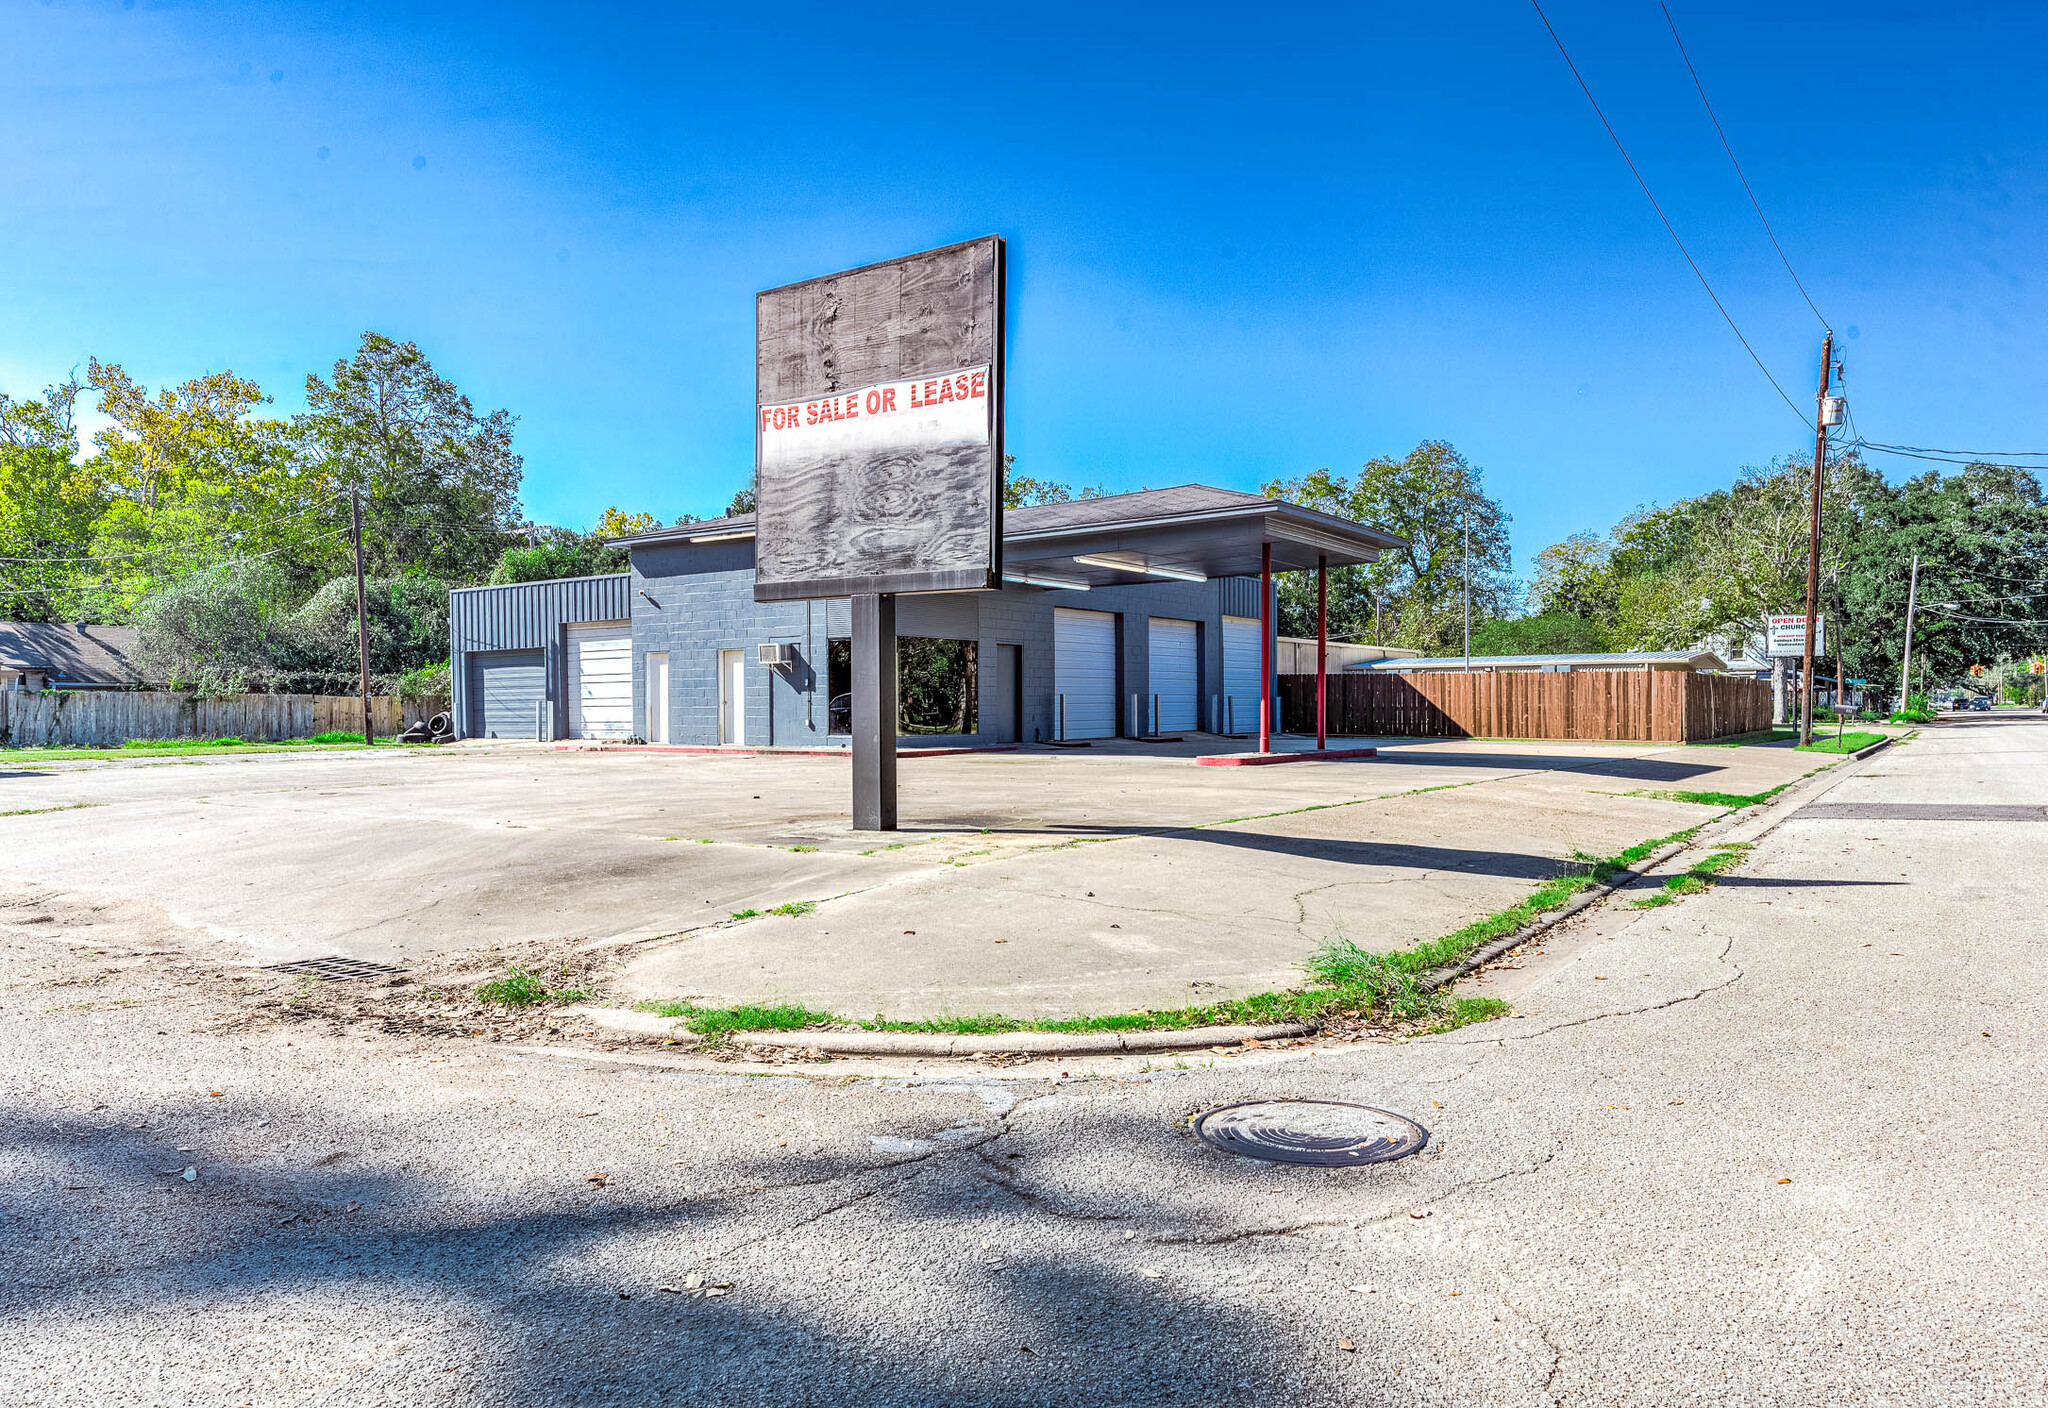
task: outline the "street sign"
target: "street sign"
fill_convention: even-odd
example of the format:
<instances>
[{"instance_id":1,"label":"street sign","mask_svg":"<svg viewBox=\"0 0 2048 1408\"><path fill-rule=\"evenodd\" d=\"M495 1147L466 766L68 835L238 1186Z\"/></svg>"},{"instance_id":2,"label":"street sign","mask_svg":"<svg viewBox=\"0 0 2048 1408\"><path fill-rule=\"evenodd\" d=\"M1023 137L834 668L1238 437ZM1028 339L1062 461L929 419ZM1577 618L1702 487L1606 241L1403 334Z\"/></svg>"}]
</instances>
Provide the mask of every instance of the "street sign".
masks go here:
<instances>
[{"instance_id":1,"label":"street sign","mask_svg":"<svg viewBox=\"0 0 2048 1408\"><path fill-rule=\"evenodd\" d=\"M1767 618L1767 654L1772 657L1803 657L1806 643L1806 618L1804 614L1774 615ZM1823 614L1818 620L1814 649L1816 657L1826 652L1826 618Z\"/></svg>"},{"instance_id":2,"label":"street sign","mask_svg":"<svg viewBox=\"0 0 2048 1408\"><path fill-rule=\"evenodd\" d=\"M1004 243L993 236L762 292L757 298L757 505L755 597L761 601L998 588L1001 580Z\"/></svg>"}]
</instances>

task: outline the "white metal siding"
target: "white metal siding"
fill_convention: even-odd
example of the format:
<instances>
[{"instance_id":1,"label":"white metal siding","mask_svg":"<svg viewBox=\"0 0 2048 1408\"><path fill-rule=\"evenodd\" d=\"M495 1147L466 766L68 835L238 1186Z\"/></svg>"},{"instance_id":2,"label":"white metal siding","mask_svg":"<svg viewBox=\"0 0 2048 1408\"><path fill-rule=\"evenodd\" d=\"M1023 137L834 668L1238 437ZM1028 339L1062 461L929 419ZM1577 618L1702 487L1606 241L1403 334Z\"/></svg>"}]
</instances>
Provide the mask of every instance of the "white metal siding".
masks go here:
<instances>
[{"instance_id":1,"label":"white metal siding","mask_svg":"<svg viewBox=\"0 0 2048 1408\"><path fill-rule=\"evenodd\" d=\"M1154 726L1159 733L1199 729L1197 627L1194 621L1154 617L1149 620L1149 665L1150 687L1156 699L1157 715Z\"/></svg>"},{"instance_id":2,"label":"white metal siding","mask_svg":"<svg viewBox=\"0 0 2048 1408\"><path fill-rule=\"evenodd\" d=\"M1054 626L1055 648L1055 737L1059 737L1059 712L1063 701L1066 739L1112 738L1116 731L1116 630L1114 613L1056 608Z\"/></svg>"},{"instance_id":3,"label":"white metal siding","mask_svg":"<svg viewBox=\"0 0 2048 1408\"><path fill-rule=\"evenodd\" d=\"M1257 732L1261 691L1261 622L1255 618L1224 616L1222 620L1224 697L1218 704L1223 716L1218 721L1218 727L1241 733Z\"/></svg>"},{"instance_id":4,"label":"white metal siding","mask_svg":"<svg viewBox=\"0 0 2048 1408\"><path fill-rule=\"evenodd\" d=\"M623 739L632 735L632 642L629 624L603 624L599 625L573 625L567 628L569 729L572 737Z\"/></svg>"}]
</instances>

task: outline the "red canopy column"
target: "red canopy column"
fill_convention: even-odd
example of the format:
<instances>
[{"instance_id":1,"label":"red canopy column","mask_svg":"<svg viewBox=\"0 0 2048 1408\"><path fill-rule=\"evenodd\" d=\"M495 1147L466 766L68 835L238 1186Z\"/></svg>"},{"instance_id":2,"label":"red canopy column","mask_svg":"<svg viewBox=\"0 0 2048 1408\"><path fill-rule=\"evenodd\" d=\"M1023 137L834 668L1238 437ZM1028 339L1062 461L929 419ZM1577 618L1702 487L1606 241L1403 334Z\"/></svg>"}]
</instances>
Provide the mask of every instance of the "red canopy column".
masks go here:
<instances>
[{"instance_id":1,"label":"red canopy column","mask_svg":"<svg viewBox=\"0 0 2048 1408\"><path fill-rule=\"evenodd\" d=\"M1270 541L1262 544L1261 591L1261 638L1262 690L1259 715L1259 753L1271 752L1271 709L1274 686L1273 664L1274 632L1271 549Z\"/></svg>"}]
</instances>

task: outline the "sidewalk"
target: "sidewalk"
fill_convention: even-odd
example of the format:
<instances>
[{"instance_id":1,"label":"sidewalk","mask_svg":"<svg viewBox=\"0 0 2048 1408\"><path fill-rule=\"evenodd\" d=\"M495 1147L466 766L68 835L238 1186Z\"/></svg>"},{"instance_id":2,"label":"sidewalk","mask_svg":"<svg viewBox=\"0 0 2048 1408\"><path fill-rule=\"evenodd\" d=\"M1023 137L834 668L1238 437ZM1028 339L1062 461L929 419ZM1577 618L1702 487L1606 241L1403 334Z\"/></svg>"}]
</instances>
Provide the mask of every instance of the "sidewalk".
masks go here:
<instances>
[{"instance_id":1,"label":"sidewalk","mask_svg":"<svg viewBox=\"0 0 2048 1408\"><path fill-rule=\"evenodd\" d=\"M1601 856L1711 820L1725 808L1626 793L1677 789L1751 795L1794 780L1829 760L1784 749L1414 741L1384 745L1376 759L1296 765L1282 772L1319 775L1321 795L1263 815L1154 829L1066 824L1054 833L999 828L855 891L800 890L778 898L808 912L744 917L703 927L642 953L619 979L628 997L717 1005L782 1001L846 1016L916 1019L992 1014L1024 1018L1094 1015L1201 1004L1299 984L1305 958L1338 933L1367 948L1393 948L1440 936L1513 903L1579 853ZM927 843L903 837L905 852Z\"/></svg>"}]
</instances>

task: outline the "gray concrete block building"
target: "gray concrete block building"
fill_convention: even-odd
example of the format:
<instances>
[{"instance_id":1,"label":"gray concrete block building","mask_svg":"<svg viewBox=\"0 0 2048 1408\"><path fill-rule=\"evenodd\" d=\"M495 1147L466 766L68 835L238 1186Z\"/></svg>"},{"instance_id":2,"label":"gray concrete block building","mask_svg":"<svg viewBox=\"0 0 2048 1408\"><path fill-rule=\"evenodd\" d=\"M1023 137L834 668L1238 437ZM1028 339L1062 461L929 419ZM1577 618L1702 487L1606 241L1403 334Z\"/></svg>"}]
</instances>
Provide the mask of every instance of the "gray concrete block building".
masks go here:
<instances>
[{"instance_id":1,"label":"gray concrete block building","mask_svg":"<svg viewBox=\"0 0 2048 1408\"><path fill-rule=\"evenodd\" d=\"M1240 734L1257 728L1262 644L1273 633L1270 589L1262 603L1260 572L1369 561L1398 540L1346 520L1232 490L1185 486L1011 510L1006 514L1002 590L899 597L902 739L905 745L1027 743L1197 731ZM638 739L657 744L709 746L845 746L850 601L755 602L754 523L744 516L673 527L622 541L632 560L628 574L459 590L451 598L451 657L458 733L466 737Z\"/></svg>"}]
</instances>

